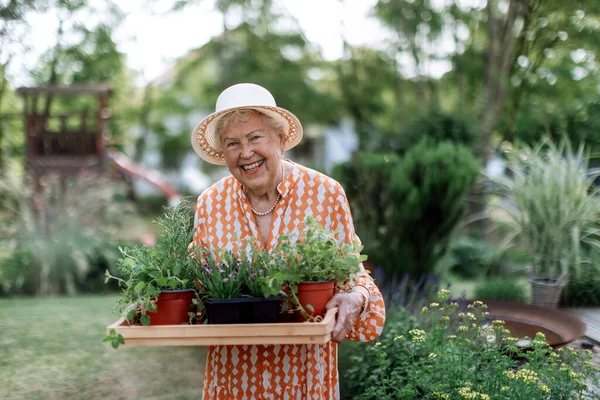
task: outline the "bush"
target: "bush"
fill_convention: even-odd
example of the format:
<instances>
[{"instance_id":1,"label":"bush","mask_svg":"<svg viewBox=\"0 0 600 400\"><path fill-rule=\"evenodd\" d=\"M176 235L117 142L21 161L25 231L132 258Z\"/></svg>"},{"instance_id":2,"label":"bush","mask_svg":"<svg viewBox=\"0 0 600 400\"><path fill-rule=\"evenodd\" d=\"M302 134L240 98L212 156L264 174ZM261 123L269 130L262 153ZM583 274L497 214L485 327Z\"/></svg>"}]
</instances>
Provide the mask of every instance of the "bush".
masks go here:
<instances>
[{"instance_id":1,"label":"bush","mask_svg":"<svg viewBox=\"0 0 600 400\"><path fill-rule=\"evenodd\" d=\"M490 277L477 282L475 290L475 298L479 299L494 300L515 301L525 303L529 301L527 291L521 284L518 279L501 277Z\"/></svg>"},{"instance_id":2,"label":"bush","mask_svg":"<svg viewBox=\"0 0 600 400\"><path fill-rule=\"evenodd\" d=\"M40 295L73 294L90 285L90 276L101 281L102 277L97 269L107 265L113 270L119 253L111 240L126 210L122 203L111 201L117 189L107 178L93 174L82 174L62 183L58 176L45 176L39 192L33 192L33 184L23 184L20 180L0 179L0 189L10 191L12 195L3 198L4 202L0 208L0 283L4 294L36 294ZM94 287L101 287L95 283Z\"/></svg>"},{"instance_id":3,"label":"bush","mask_svg":"<svg viewBox=\"0 0 600 400\"><path fill-rule=\"evenodd\" d=\"M392 277L396 273L408 273L414 277L434 272L434 267L445 253L454 229L466 210L466 194L475 181L480 165L467 147L446 142L436 143L423 139L402 158L394 154L360 154L351 161L336 167L335 176L345 188L352 210L357 233L365 245L365 253L369 254L369 261L383 268L387 277Z\"/></svg>"},{"instance_id":4,"label":"bush","mask_svg":"<svg viewBox=\"0 0 600 400\"><path fill-rule=\"evenodd\" d=\"M561 297L561 304L566 307L596 307L600 306L600 272L598 269L600 265L600 250L596 249L586 249L586 262L582 264L579 273L575 271L570 271L567 284L564 288Z\"/></svg>"},{"instance_id":5,"label":"bush","mask_svg":"<svg viewBox=\"0 0 600 400\"><path fill-rule=\"evenodd\" d=\"M422 140L419 144L407 152L404 158L395 165L391 173L389 187L389 201L394 205L387 219L386 241L392 253L387 264L386 274L390 274L399 269L416 277L422 274L433 273L436 265L446 253L455 229L467 208L466 195L478 176L480 164L467 147L447 142L433 144L427 140ZM397 260L402 260L399 266Z\"/></svg>"},{"instance_id":6,"label":"bush","mask_svg":"<svg viewBox=\"0 0 600 400\"><path fill-rule=\"evenodd\" d=\"M507 336L503 321L494 321L490 323L485 320L485 304L476 302L469 306L468 312L457 312L458 304L448 300L449 291L441 291L439 299L412 316L400 310L399 319L390 321L379 340L365 345L351 356L352 364L341 377L341 381L350 380L354 392L345 397L368 400L405 399L438 399L457 400L465 398L519 400L524 398L534 400L583 398L600 399L600 394L588 390L588 384L600 385L600 373L591 363L592 353L565 348L555 352L547 344L543 335L538 333L532 342L532 346L529 350L516 346L518 339Z\"/></svg>"},{"instance_id":7,"label":"bush","mask_svg":"<svg viewBox=\"0 0 600 400\"><path fill-rule=\"evenodd\" d=\"M387 217L392 211L394 205L389 198L389 182L391 170L400 160L398 155L394 153L358 153L351 161L336 165L333 175L343 186L351 206L355 228L364 246L364 253L369 255L369 263L376 265L384 265L389 262L389 244L387 235L388 225Z\"/></svg>"},{"instance_id":8,"label":"bush","mask_svg":"<svg viewBox=\"0 0 600 400\"><path fill-rule=\"evenodd\" d=\"M466 236L462 236L450 245L450 264L449 269L451 273L460 277L469 279L487 275L488 272L496 260L497 256L496 249L487 241Z\"/></svg>"}]
</instances>

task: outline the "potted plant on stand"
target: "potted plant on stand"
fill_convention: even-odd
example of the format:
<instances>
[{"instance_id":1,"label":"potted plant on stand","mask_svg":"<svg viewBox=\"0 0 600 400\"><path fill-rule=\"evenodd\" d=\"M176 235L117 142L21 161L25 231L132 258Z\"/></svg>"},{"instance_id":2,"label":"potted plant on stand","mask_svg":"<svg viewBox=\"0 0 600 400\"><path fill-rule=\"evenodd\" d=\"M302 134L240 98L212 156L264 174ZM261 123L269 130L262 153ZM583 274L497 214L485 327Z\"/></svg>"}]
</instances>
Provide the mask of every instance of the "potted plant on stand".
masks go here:
<instances>
[{"instance_id":1,"label":"potted plant on stand","mask_svg":"<svg viewBox=\"0 0 600 400\"><path fill-rule=\"evenodd\" d=\"M193 205L190 201L182 199L179 204L171 208L154 222L162 229L154 246L137 245L131 248L120 248L122 255L117 264L121 277L113 276L107 269L105 283L114 278L122 289L121 296L114 307L120 312L125 314L127 321L132 322L138 321L143 325L170 325L188 322L195 317L193 301L196 296L194 288L194 279L196 275L195 261L190 257L188 247L193 237Z\"/></svg>"},{"instance_id":2,"label":"potted plant on stand","mask_svg":"<svg viewBox=\"0 0 600 400\"><path fill-rule=\"evenodd\" d=\"M502 247L520 244L531 252L530 279L532 290L532 304L550 308L556 308L563 288L570 273L579 273L583 262L581 249L585 246L600 246L598 238L600 199L598 190L594 183L595 175L588 174L588 163L582 145L577 152L573 152L568 142L564 140L558 147L548 140L533 148L527 147L508 155L509 176L496 177L492 179L501 197L499 205L506 213L501 224L508 227L508 234Z\"/></svg>"},{"instance_id":3,"label":"potted plant on stand","mask_svg":"<svg viewBox=\"0 0 600 400\"><path fill-rule=\"evenodd\" d=\"M297 319L302 320L321 320L325 313L325 306L335 293L336 285L340 287L356 273L361 270L360 264L367 259L367 255L361 255L362 246L357 243L346 243L335 238L335 232L327 231L318 223L314 217L308 216L306 220L306 229L303 236L294 241L285 236L280 239L280 246L273 252L283 266L277 276L285 282L289 288L288 294L297 310Z\"/></svg>"}]
</instances>

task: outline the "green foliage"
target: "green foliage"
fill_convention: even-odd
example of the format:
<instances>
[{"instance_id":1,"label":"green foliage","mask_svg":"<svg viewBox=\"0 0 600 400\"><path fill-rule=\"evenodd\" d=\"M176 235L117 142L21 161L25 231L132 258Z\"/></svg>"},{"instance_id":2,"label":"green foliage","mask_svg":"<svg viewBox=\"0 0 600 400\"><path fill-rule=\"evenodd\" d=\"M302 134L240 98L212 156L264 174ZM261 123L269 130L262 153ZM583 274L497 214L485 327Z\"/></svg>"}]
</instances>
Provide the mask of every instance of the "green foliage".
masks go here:
<instances>
[{"instance_id":1,"label":"green foliage","mask_svg":"<svg viewBox=\"0 0 600 400\"><path fill-rule=\"evenodd\" d=\"M335 232L325 230L313 216L307 216L306 221L306 228L302 236L293 240L285 235L280 238L280 244L271 252L282 266L277 276L289 284L296 284L304 282L336 281L340 286L354 274L360 271L360 263L366 260L368 256L359 254L363 247L355 242L347 243L335 237Z\"/></svg>"},{"instance_id":2,"label":"green foliage","mask_svg":"<svg viewBox=\"0 0 600 400\"><path fill-rule=\"evenodd\" d=\"M405 154L404 158L392 168L389 186L389 201L395 205L388 216L386 233L390 250L390 262L385 267L387 275L399 269L415 277L435 271L435 266L447 251L453 231L466 211L466 195L478 176L480 163L465 146L444 142L432 145L428 140L423 140Z\"/></svg>"},{"instance_id":3,"label":"green foliage","mask_svg":"<svg viewBox=\"0 0 600 400\"><path fill-rule=\"evenodd\" d=\"M446 253L454 229L466 210L466 195L478 175L479 163L467 147L446 142L435 143L424 138L401 158L394 154L359 153L351 161L337 166L334 175L345 188L352 210L357 233L367 247L372 262L384 269L386 276L391 277L398 272L405 272L416 278L424 274L434 272L437 264Z\"/></svg>"},{"instance_id":4,"label":"green foliage","mask_svg":"<svg viewBox=\"0 0 600 400\"><path fill-rule=\"evenodd\" d=\"M5 194L1 197L0 216L0 280L4 293L34 294L43 295L74 294L90 283L90 279L100 279L95 269L99 265L107 265L112 269L117 257L116 247L112 240L127 209L125 204L114 200L119 188L105 177L94 174L83 174L61 182L58 176L50 175L43 180L39 191L35 192L29 179L7 178L0 180L0 189Z\"/></svg>"},{"instance_id":5,"label":"green foliage","mask_svg":"<svg viewBox=\"0 0 600 400\"><path fill-rule=\"evenodd\" d=\"M581 271L582 259L582 247L600 248L600 241L598 235L598 216L600 211L599 194L598 189L594 183L595 176L587 174L588 161L582 145L574 154L568 141L563 141L557 146L547 139L532 147L526 146L508 155L508 165L511 175L494 178L493 182L497 185L495 191L502 197L499 206L506 214L506 219L497 222L507 228L508 232L503 245L507 247L520 242L533 255L532 275L558 278L570 272L577 274Z\"/></svg>"},{"instance_id":6,"label":"green foliage","mask_svg":"<svg viewBox=\"0 0 600 400\"><path fill-rule=\"evenodd\" d=\"M417 144L425 137L436 143L447 141L456 144L462 144L474 151L478 150L480 144L481 134L472 120L465 115L462 115L456 112L452 113L448 113L436 108L427 110L423 112L409 124L399 141L397 145L399 149L409 149Z\"/></svg>"},{"instance_id":7,"label":"green foliage","mask_svg":"<svg viewBox=\"0 0 600 400\"><path fill-rule=\"evenodd\" d=\"M585 261L580 268L579 274L572 272L566 286L563 289L561 297L561 305L568 307L600 307L600 251L597 249L584 249Z\"/></svg>"},{"instance_id":8,"label":"green foliage","mask_svg":"<svg viewBox=\"0 0 600 400\"><path fill-rule=\"evenodd\" d=\"M375 265L383 265L389 261L388 218L394 206L390 199L389 188L390 173L400 159L396 153L379 153L359 152L354 155L352 160L336 165L333 174L334 178L339 181L345 190L351 207L355 229L365 247L365 253L369 255L369 262Z\"/></svg>"},{"instance_id":9,"label":"green foliage","mask_svg":"<svg viewBox=\"0 0 600 400\"><path fill-rule=\"evenodd\" d=\"M525 303L529 301L526 290L522 285L522 282L515 278L495 277L489 277L476 282L475 293L475 298L489 300L500 300L515 301Z\"/></svg>"},{"instance_id":10,"label":"green foliage","mask_svg":"<svg viewBox=\"0 0 600 400\"><path fill-rule=\"evenodd\" d=\"M177 205L168 209L154 222L162 229L154 246L137 245L130 248L121 248L122 257L118 259L117 267L121 276L114 276L107 269L105 283L112 279L117 281L121 290L121 296L114 307L117 311L125 314L128 320L133 320L139 312L141 322L147 324L150 319L146 312L156 310L156 303L158 295L164 290L193 289L196 276L196 263L190 255L189 245L193 238L193 211L194 203L188 199L182 199Z\"/></svg>"},{"instance_id":11,"label":"green foliage","mask_svg":"<svg viewBox=\"0 0 600 400\"><path fill-rule=\"evenodd\" d=\"M462 278L474 278L487 275L493 263L496 261L497 255L496 249L487 241L467 236L461 236L451 244L449 255L450 259L449 264L449 272Z\"/></svg>"},{"instance_id":12,"label":"green foliage","mask_svg":"<svg viewBox=\"0 0 600 400\"><path fill-rule=\"evenodd\" d=\"M268 251L259 247L257 243L251 240L251 247L249 251L242 250L235 253L223 250L211 251L205 248L197 249L195 253L195 259L202 263L202 267L198 269L197 283L202 294L214 299L228 299L246 296L251 297L269 297L278 295L282 290L283 282L275 277L279 271L281 267L276 258L271 257Z\"/></svg>"},{"instance_id":13,"label":"green foliage","mask_svg":"<svg viewBox=\"0 0 600 400\"><path fill-rule=\"evenodd\" d=\"M467 398L519 400L525 398L542 400L568 398L600 398L598 394L591 391L587 383L599 384L600 372L590 363L591 353L564 348L554 352L540 332L532 340L532 347L525 349L516 345L518 339L507 336L503 321L488 322L485 318L486 305L477 301L469 306L468 312L458 312L458 304L448 300L448 291L441 291L439 299L412 316L401 309L387 325L377 342L365 344L351 355L351 367L343 371L340 380L353 383L350 398L363 399L440 399L457 400Z\"/></svg>"}]
</instances>

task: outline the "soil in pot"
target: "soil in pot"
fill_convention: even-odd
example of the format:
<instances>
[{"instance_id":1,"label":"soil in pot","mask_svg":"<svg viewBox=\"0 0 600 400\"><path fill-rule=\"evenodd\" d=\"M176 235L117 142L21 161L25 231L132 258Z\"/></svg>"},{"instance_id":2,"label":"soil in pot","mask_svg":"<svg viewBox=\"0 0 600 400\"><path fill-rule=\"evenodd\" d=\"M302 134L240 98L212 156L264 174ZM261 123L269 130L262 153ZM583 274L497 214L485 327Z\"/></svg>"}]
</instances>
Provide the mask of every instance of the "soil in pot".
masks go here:
<instances>
[{"instance_id":1,"label":"soil in pot","mask_svg":"<svg viewBox=\"0 0 600 400\"><path fill-rule=\"evenodd\" d=\"M296 294L300 304L311 318L319 317L324 317L326 310L325 306L329 300L333 297L335 288L335 281L326 281L324 282L307 282L298 284L298 290ZM304 321L307 319L298 310L296 313L296 317L298 321ZM312 308L308 307L309 304Z\"/></svg>"},{"instance_id":2,"label":"soil in pot","mask_svg":"<svg viewBox=\"0 0 600 400\"><path fill-rule=\"evenodd\" d=\"M195 305L192 303L196 293L192 290L169 290L161 292L157 300L156 305L157 307L156 312L148 312L148 316L150 317L150 325L177 325L190 322L188 312L195 312Z\"/></svg>"}]
</instances>

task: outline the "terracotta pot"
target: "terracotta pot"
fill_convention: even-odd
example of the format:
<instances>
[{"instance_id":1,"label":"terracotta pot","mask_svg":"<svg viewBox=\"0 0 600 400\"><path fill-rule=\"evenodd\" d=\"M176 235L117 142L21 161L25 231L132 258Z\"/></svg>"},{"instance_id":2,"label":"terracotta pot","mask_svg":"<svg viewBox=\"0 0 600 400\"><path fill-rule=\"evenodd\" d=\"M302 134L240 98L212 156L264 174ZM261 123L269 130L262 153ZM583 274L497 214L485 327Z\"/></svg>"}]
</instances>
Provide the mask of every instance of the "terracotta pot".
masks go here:
<instances>
[{"instance_id":1,"label":"terracotta pot","mask_svg":"<svg viewBox=\"0 0 600 400\"><path fill-rule=\"evenodd\" d=\"M315 317L319 316L324 317L326 311L325 306L329 300L334 296L335 281L326 281L324 282L307 282L298 284L298 290L296 295L300 304L311 317ZM307 319L297 310L296 315L298 321L304 321ZM309 310L306 306L308 305L312 306L313 311Z\"/></svg>"},{"instance_id":2,"label":"terracotta pot","mask_svg":"<svg viewBox=\"0 0 600 400\"><path fill-rule=\"evenodd\" d=\"M150 317L150 325L177 325L189 322L189 317L188 312L195 312L192 301L195 295L195 291L191 290L170 290L161 292L156 303L157 308L155 312L148 312L148 316Z\"/></svg>"}]
</instances>

